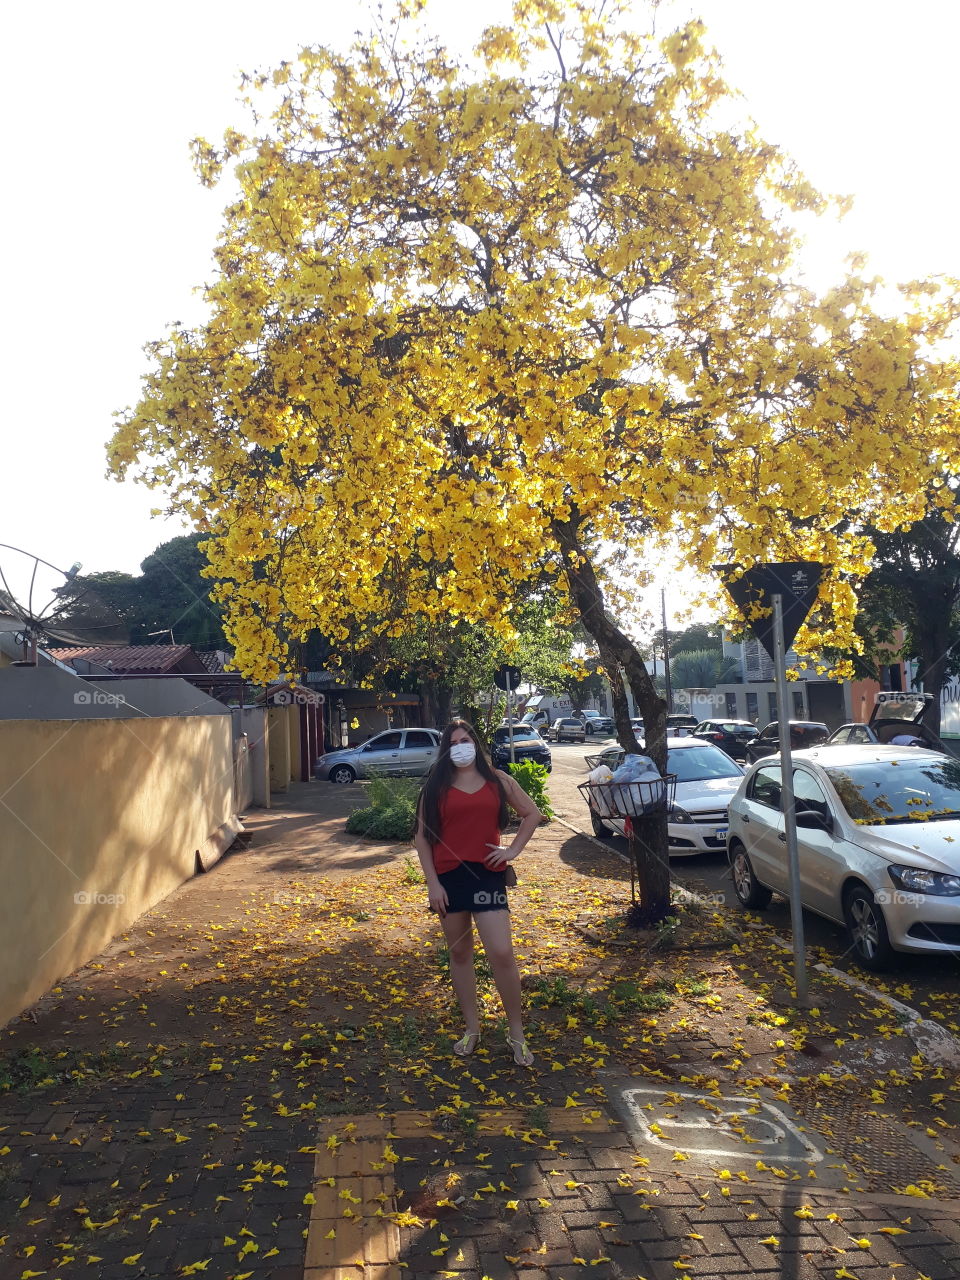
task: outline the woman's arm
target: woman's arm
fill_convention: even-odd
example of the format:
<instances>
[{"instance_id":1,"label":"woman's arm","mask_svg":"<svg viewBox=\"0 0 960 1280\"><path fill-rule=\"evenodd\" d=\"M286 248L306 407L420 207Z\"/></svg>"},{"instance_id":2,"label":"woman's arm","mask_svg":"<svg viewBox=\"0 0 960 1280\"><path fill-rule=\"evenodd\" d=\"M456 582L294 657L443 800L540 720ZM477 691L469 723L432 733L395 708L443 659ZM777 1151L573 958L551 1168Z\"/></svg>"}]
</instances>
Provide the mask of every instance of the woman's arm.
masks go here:
<instances>
[{"instance_id":1,"label":"woman's arm","mask_svg":"<svg viewBox=\"0 0 960 1280\"><path fill-rule=\"evenodd\" d=\"M416 849L427 886L429 904L442 918L447 913L448 899L446 892L441 885L435 868L432 847L426 835L423 818L423 802L422 795L417 808L417 820L413 842Z\"/></svg>"},{"instance_id":2,"label":"woman's arm","mask_svg":"<svg viewBox=\"0 0 960 1280\"><path fill-rule=\"evenodd\" d=\"M512 775L502 774L503 784L508 803L522 819L518 830L508 846L492 847L486 862L492 869L499 870L518 856L542 820L543 816L537 806Z\"/></svg>"}]
</instances>

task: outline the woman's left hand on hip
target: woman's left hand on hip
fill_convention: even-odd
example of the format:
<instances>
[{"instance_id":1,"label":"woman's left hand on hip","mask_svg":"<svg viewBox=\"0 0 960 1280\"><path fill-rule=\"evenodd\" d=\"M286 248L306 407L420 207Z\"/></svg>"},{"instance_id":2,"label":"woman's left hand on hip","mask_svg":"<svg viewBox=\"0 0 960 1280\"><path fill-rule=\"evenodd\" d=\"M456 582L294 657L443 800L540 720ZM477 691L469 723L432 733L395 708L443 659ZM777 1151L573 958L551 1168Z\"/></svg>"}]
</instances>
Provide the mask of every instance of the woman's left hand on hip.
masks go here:
<instances>
[{"instance_id":1,"label":"woman's left hand on hip","mask_svg":"<svg viewBox=\"0 0 960 1280\"><path fill-rule=\"evenodd\" d=\"M496 845L489 845L490 851L484 860L486 865L493 870L501 870L511 861L518 856L510 848Z\"/></svg>"}]
</instances>

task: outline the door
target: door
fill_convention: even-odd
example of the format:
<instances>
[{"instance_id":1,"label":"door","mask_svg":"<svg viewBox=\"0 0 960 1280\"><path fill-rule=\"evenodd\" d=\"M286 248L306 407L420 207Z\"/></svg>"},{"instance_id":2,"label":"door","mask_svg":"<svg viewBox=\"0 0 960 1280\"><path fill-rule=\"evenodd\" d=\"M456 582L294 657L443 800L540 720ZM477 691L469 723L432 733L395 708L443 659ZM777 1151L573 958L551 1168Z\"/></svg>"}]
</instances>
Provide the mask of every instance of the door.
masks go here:
<instances>
[{"instance_id":1,"label":"door","mask_svg":"<svg viewBox=\"0 0 960 1280\"><path fill-rule=\"evenodd\" d=\"M779 839L782 828L781 795L781 770L779 764L764 765L753 775L742 803L742 828L745 845L757 878L766 886L779 892L784 892L787 886L785 847Z\"/></svg>"},{"instance_id":2,"label":"door","mask_svg":"<svg viewBox=\"0 0 960 1280\"><path fill-rule=\"evenodd\" d=\"M437 741L431 733L422 729L408 729L405 733L405 739L402 751L402 765L404 773L421 776L427 773L436 755Z\"/></svg>"},{"instance_id":3,"label":"door","mask_svg":"<svg viewBox=\"0 0 960 1280\"><path fill-rule=\"evenodd\" d=\"M798 826L797 833L802 904L820 914L839 918L839 887L843 882L846 863L843 856L841 835L826 795L818 780L799 765L793 770L796 811L806 810L815 812L833 823L833 832ZM780 837L786 858L786 840L782 819Z\"/></svg>"},{"instance_id":4,"label":"door","mask_svg":"<svg viewBox=\"0 0 960 1280\"><path fill-rule=\"evenodd\" d=\"M751 744L749 750L750 758L755 761L767 756L779 753L779 727L777 722L773 722L765 727L759 735Z\"/></svg>"},{"instance_id":5,"label":"door","mask_svg":"<svg viewBox=\"0 0 960 1280\"><path fill-rule=\"evenodd\" d=\"M358 760L364 772L378 774L398 774L401 770L401 757L402 731L390 731L381 734L367 742L361 750Z\"/></svg>"}]
</instances>

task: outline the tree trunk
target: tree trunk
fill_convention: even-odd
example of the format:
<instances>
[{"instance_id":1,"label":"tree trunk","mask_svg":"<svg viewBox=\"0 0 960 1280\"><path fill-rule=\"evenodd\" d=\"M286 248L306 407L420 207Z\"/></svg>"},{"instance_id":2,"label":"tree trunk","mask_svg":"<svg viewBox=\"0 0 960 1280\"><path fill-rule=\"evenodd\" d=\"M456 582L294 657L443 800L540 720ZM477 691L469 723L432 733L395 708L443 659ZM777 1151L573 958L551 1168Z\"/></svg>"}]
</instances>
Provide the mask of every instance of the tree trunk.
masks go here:
<instances>
[{"instance_id":1,"label":"tree trunk","mask_svg":"<svg viewBox=\"0 0 960 1280\"><path fill-rule=\"evenodd\" d=\"M453 692L451 688L441 681L437 687L436 696L437 716L434 724L438 729L443 730L452 718L452 706Z\"/></svg>"},{"instance_id":2,"label":"tree trunk","mask_svg":"<svg viewBox=\"0 0 960 1280\"><path fill-rule=\"evenodd\" d=\"M424 725L429 727L437 725L438 721L436 689L436 682L432 679L424 679L420 682L420 693L423 721Z\"/></svg>"},{"instance_id":3,"label":"tree trunk","mask_svg":"<svg viewBox=\"0 0 960 1280\"><path fill-rule=\"evenodd\" d=\"M667 848L667 816L664 808L654 813L630 819L629 854L634 866L637 884L635 903L631 910L629 921L633 927L648 928L657 924L670 914L670 870L668 857L656 852L657 848Z\"/></svg>"},{"instance_id":4,"label":"tree trunk","mask_svg":"<svg viewBox=\"0 0 960 1280\"><path fill-rule=\"evenodd\" d=\"M917 638L920 669L918 674L923 690L933 695L933 705L925 717L925 724L939 736L941 724L941 693L947 681L950 659L950 628L936 619L929 625L918 629Z\"/></svg>"},{"instance_id":5,"label":"tree trunk","mask_svg":"<svg viewBox=\"0 0 960 1280\"><path fill-rule=\"evenodd\" d=\"M618 740L627 752L637 752L639 747L630 724L624 682L625 674L644 722L645 753L651 757L662 775L666 773L666 701L659 695L635 645L605 611L603 595L592 562L580 542L578 517L574 513L567 522L555 521L553 526L561 551L568 587L585 629L597 643L601 662L610 681ZM652 926L670 914L670 877L666 811L662 810L630 820L634 831L630 844L638 881L639 907L631 912L631 923Z\"/></svg>"}]
</instances>

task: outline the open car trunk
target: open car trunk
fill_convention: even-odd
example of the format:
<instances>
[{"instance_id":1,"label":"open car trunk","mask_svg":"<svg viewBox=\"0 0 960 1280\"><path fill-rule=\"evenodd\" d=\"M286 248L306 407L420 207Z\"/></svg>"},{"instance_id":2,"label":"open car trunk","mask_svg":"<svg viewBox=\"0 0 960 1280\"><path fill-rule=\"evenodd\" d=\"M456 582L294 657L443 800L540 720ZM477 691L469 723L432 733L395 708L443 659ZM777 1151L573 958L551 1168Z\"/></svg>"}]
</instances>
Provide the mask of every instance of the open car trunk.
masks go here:
<instances>
[{"instance_id":1,"label":"open car trunk","mask_svg":"<svg viewBox=\"0 0 960 1280\"><path fill-rule=\"evenodd\" d=\"M868 722L881 743L889 744L896 735L908 734L920 739L931 749L950 754L945 744L926 722L933 707L934 697L929 693L880 692L877 697Z\"/></svg>"}]
</instances>

